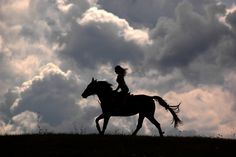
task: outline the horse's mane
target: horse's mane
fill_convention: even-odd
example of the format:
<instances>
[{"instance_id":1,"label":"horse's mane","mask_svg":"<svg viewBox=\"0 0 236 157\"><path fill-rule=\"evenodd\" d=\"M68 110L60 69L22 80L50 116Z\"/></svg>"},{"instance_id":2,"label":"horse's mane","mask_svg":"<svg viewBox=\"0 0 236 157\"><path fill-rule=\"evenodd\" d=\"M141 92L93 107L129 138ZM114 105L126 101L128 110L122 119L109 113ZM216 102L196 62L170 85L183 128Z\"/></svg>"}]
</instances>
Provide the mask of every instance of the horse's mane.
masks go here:
<instances>
[{"instance_id":1,"label":"horse's mane","mask_svg":"<svg viewBox=\"0 0 236 157\"><path fill-rule=\"evenodd\" d=\"M112 86L113 85L106 81L98 81L97 84L100 90L105 91L113 92L111 91L113 91Z\"/></svg>"}]
</instances>

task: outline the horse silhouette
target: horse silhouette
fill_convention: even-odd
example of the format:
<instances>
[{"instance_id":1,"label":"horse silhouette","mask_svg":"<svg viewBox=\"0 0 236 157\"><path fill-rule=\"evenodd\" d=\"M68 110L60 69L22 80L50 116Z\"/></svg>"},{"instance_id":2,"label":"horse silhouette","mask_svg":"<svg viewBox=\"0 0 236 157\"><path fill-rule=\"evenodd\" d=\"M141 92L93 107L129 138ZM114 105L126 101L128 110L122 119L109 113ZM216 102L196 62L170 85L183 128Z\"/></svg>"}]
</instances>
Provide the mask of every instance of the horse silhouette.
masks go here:
<instances>
[{"instance_id":1,"label":"horse silhouette","mask_svg":"<svg viewBox=\"0 0 236 157\"><path fill-rule=\"evenodd\" d=\"M117 93L113 91L112 86L111 84L105 81L98 81L93 78L91 82L87 87L82 94L82 97L85 98L92 95L97 95L100 101L100 105L102 110L102 114L97 117L95 121L98 132L102 135L104 134L109 120L111 116L131 116L137 114L139 114L138 123L136 128L132 135L136 135L142 126L143 121L145 117L150 120L150 122L154 124L157 128L161 137L163 137L163 132L159 123L155 118L154 116L155 112L155 102L154 100L158 101L161 106L162 106L172 114L173 118L174 127L177 127L181 122L181 121L177 115L177 113L179 110L179 104L175 106L171 106L166 103L162 98L158 96L138 95L129 95L120 97ZM102 131L101 129L98 121L102 119L104 119Z\"/></svg>"}]
</instances>

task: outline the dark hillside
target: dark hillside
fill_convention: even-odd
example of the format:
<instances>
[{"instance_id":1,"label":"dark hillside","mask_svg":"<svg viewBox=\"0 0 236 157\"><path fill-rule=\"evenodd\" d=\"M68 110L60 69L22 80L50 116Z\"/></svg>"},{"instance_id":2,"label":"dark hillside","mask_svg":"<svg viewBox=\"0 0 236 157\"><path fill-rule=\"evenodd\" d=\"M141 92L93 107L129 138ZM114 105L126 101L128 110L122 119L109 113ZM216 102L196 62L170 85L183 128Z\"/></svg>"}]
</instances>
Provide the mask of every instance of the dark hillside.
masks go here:
<instances>
[{"instance_id":1,"label":"dark hillside","mask_svg":"<svg viewBox=\"0 0 236 157\"><path fill-rule=\"evenodd\" d=\"M207 156L211 157L218 156L232 156L236 151L236 140L219 139L195 137L166 137L162 138L158 137L136 136L136 137L129 136L109 135L105 136L93 135L85 135L63 134L47 134L45 135L30 135L8 136L0 136L0 142L1 154L5 154L10 157L28 156L33 157L39 156L44 157L64 156L69 157L73 156L84 157L92 156L97 157L123 157L121 156L130 157L196 157Z\"/></svg>"}]
</instances>

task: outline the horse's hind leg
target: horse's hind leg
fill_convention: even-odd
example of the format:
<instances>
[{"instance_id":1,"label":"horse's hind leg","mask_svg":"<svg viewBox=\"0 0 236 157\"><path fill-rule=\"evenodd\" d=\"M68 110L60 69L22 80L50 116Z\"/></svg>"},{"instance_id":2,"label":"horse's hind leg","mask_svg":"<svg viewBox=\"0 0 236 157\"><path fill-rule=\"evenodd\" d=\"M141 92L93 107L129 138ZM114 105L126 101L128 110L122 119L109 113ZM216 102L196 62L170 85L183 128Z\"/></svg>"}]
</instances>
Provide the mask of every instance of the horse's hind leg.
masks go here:
<instances>
[{"instance_id":1,"label":"horse's hind leg","mask_svg":"<svg viewBox=\"0 0 236 157\"><path fill-rule=\"evenodd\" d=\"M158 129L159 133L162 138L163 136L164 131L163 133L159 122L155 119L153 115L149 116L146 117L152 122L150 123L153 123Z\"/></svg>"},{"instance_id":2,"label":"horse's hind leg","mask_svg":"<svg viewBox=\"0 0 236 157\"><path fill-rule=\"evenodd\" d=\"M137 126L135 130L132 135L136 135L138 131L139 131L142 126L143 121L144 119L144 115L140 114L139 113L139 117Z\"/></svg>"}]
</instances>

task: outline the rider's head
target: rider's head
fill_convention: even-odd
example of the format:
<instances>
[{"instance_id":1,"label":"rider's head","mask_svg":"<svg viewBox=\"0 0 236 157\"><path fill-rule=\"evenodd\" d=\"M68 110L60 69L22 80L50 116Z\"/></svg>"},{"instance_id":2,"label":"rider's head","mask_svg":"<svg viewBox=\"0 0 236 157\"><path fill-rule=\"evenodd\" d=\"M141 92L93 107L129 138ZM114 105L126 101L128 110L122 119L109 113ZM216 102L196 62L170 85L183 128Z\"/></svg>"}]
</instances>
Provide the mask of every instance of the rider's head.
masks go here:
<instances>
[{"instance_id":1,"label":"rider's head","mask_svg":"<svg viewBox=\"0 0 236 157\"><path fill-rule=\"evenodd\" d=\"M119 65L118 64L115 68L116 75L117 74L122 75L126 75L126 73L127 69L125 68L123 68Z\"/></svg>"}]
</instances>

